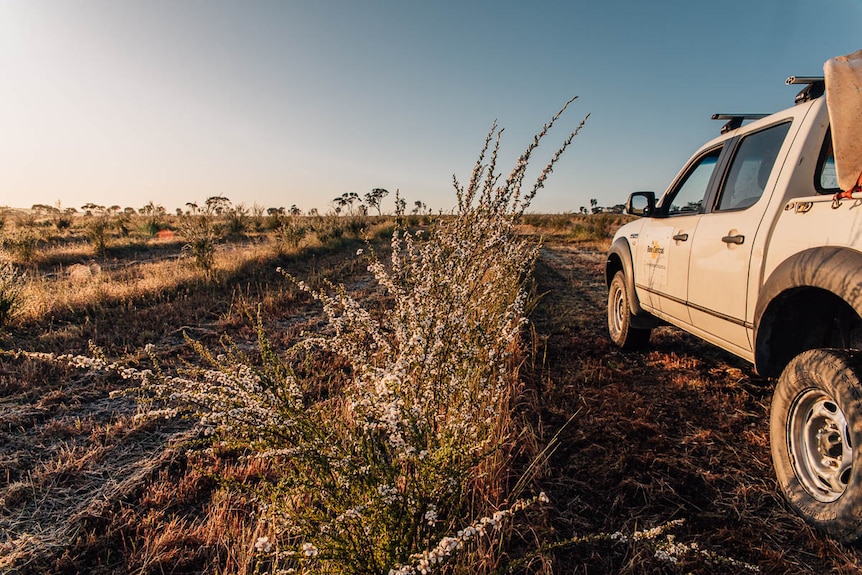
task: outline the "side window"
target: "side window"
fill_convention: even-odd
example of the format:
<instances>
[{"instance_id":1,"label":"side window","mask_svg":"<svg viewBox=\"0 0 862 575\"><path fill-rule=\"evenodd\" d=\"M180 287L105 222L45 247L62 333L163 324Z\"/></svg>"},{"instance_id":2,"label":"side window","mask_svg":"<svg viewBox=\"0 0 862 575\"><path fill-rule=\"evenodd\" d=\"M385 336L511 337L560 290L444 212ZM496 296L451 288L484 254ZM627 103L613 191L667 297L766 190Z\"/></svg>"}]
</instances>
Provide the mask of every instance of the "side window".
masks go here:
<instances>
[{"instance_id":1,"label":"side window","mask_svg":"<svg viewBox=\"0 0 862 575\"><path fill-rule=\"evenodd\" d=\"M748 208L757 202L763 193L781 147L789 130L790 123L786 122L745 136L738 145L734 156L716 210L738 210Z\"/></svg>"},{"instance_id":2,"label":"side window","mask_svg":"<svg viewBox=\"0 0 862 575\"><path fill-rule=\"evenodd\" d=\"M834 194L840 191L837 179L837 174L835 166L834 152L832 146L831 129L827 131L815 174L815 188L819 194Z\"/></svg>"},{"instance_id":3,"label":"side window","mask_svg":"<svg viewBox=\"0 0 862 575\"><path fill-rule=\"evenodd\" d=\"M662 212L668 216L697 214L703 212L703 203L721 151L720 147L710 151L700 158L688 172L679 186L667 196L663 203Z\"/></svg>"}]
</instances>

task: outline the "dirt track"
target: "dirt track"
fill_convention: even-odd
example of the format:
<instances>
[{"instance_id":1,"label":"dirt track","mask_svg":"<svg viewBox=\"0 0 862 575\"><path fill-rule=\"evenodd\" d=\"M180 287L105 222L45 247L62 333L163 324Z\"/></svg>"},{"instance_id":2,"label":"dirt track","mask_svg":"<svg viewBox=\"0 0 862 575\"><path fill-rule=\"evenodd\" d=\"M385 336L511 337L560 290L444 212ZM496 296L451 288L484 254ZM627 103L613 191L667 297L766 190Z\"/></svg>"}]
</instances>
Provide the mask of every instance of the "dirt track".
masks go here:
<instances>
[{"instance_id":1,"label":"dirt track","mask_svg":"<svg viewBox=\"0 0 862 575\"><path fill-rule=\"evenodd\" d=\"M768 414L773 382L756 377L749 364L671 327L654 330L649 351L624 354L609 342L606 329L606 291L603 280L604 253L580 251L572 245L545 246L536 273L539 293L546 294L532 318L545 347L528 377L538 381L546 433L549 437L575 413L572 423L564 430L544 483L556 509L548 520L557 540L593 533L630 533L683 518L684 524L673 530L677 541L758 567L765 573L858 573L862 553L820 537L785 507L774 482L768 440ZM650 560L650 548L629 553L606 543L565 545L553 554L561 572L641 572L651 564L660 572L738 573L741 567L708 561L703 553L687 554L689 562L672 568L665 562Z\"/></svg>"}]
</instances>

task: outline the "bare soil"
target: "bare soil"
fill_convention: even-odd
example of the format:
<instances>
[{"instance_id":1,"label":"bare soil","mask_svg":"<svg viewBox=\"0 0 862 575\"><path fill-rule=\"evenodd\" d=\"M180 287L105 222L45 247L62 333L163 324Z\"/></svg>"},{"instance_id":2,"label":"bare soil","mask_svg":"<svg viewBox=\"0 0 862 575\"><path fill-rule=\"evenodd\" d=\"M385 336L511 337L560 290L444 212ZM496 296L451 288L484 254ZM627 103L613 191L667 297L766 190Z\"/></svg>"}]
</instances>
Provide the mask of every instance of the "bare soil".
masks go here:
<instances>
[{"instance_id":1,"label":"bare soil","mask_svg":"<svg viewBox=\"0 0 862 575\"><path fill-rule=\"evenodd\" d=\"M655 329L648 352L623 353L609 342L605 325L604 252L584 244L550 243L544 246L536 271L537 293L543 294L532 316L528 358L523 370L531 411L526 417L543 443L557 437L556 447L537 485L547 493L551 503L509 542L512 572L595 573L740 573L749 564L764 573L859 573L862 552L819 536L785 506L774 482L768 444L768 412L773 383L755 376L750 365L673 328ZM0 573L214 573L240 558L231 555L230 544L250 534L237 530L207 528L207 513L222 508L221 526L240 525L251 510L246 500L215 501L219 488L204 455L193 455L183 446L193 439L188 422L138 420L134 399L109 393L129 384L118 377L77 370L4 351L0 356ZM303 278L331 277L360 290L370 289L364 266L352 256L358 244L346 243L340 251L254 262L214 284L190 284L145 300L104 302L87 310L74 310L15 328L0 339L0 349L84 354L91 339L112 357L131 353L143 361L142 344L152 342L165 361L191 357L182 337L183 331L212 346L222 334L253 340L248 318L261 302L269 331L278 335L275 344L286 346L304 329L319 329L323 317L312 301L288 287L274 269L280 264ZM679 544L698 547L673 563L659 556L651 542L628 543L595 534L632 533L682 519L670 532ZM237 481L257 480L266 470L237 470Z\"/></svg>"}]
</instances>

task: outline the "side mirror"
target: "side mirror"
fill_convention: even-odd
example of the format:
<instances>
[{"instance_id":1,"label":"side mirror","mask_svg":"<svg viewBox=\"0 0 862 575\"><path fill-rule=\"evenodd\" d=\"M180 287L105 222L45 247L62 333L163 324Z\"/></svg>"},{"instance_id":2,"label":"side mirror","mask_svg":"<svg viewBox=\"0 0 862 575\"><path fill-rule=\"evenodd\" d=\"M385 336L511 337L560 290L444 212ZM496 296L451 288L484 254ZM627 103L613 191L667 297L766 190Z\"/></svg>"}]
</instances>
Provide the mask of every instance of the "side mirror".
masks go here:
<instances>
[{"instance_id":1,"label":"side mirror","mask_svg":"<svg viewBox=\"0 0 862 575\"><path fill-rule=\"evenodd\" d=\"M635 192L630 195L626 204L626 213L631 215L642 216L651 216L655 211L656 200L654 192L648 191L642 191L640 192Z\"/></svg>"}]
</instances>

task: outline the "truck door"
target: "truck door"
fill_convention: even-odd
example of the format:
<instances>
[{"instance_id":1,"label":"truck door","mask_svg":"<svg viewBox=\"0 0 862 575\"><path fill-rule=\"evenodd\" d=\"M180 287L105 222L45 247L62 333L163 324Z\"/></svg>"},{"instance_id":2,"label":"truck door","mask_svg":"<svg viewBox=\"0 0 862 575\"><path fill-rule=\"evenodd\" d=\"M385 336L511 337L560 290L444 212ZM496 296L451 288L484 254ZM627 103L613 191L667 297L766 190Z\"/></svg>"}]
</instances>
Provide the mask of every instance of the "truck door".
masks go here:
<instances>
[{"instance_id":1,"label":"truck door","mask_svg":"<svg viewBox=\"0 0 862 575\"><path fill-rule=\"evenodd\" d=\"M755 238L760 226L777 177L776 160L790 128L791 122L787 121L744 136L737 141L713 208L702 216L692 240L688 279L688 299L692 325L744 350L752 350L747 332L753 327L745 323L750 262Z\"/></svg>"},{"instance_id":2,"label":"truck door","mask_svg":"<svg viewBox=\"0 0 862 575\"><path fill-rule=\"evenodd\" d=\"M718 146L705 152L693 160L664 195L655 217L650 218L642 228L637 248L636 261L638 267L635 277L641 303L686 323L691 322L686 302L687 282L692 238L699 224L709 191L714 184L716 169L722 148Z\"/></svg>"}]
</instances>

